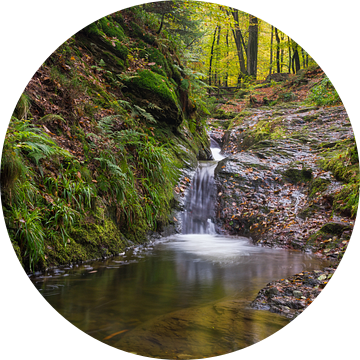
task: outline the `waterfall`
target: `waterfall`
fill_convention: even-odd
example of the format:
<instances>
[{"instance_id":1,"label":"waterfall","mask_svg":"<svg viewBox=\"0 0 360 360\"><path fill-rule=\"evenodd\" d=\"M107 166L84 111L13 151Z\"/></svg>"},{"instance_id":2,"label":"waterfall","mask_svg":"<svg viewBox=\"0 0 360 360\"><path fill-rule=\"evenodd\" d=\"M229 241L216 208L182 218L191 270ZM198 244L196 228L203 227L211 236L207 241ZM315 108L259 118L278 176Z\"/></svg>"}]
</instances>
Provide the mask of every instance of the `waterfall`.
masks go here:
<instances>
[{"instance_id":1,"label":"waterfall","mask_svg":"<svg viewBox=\"0 0 360 360\"><path fill-rule=\"evenodd\" d=\"M217 165L218 160L223 158L220 154L220 147L213 139L211 142L211 150L215 160L211 161L201 161L194 176L191 187L185 201L185 211L183 212L182 225L182 234L215 234L215 227L213 219L215 215L216 187L214 176L214 171Z\"/></svg>"}]
</instances>

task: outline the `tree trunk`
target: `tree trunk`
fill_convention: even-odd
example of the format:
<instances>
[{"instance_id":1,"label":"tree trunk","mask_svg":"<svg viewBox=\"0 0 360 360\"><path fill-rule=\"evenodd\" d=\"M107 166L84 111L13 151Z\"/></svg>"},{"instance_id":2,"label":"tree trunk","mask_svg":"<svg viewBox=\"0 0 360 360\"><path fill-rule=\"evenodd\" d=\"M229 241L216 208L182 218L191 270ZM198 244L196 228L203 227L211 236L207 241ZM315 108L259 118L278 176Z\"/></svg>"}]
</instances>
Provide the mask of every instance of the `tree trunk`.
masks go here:
<instances>
[{"instance_id":1,"label":"tree trunk","mask_svg":"<svg viewBox=\"0 0 360 360\"><path fill-rule=\"evenodd\" d=\"M226 39L226 53L227 55L226 68L224 80L224 86L227 87L228 87L228 78L229 60L229 31L227 28Z\"/></svg>"},{"instance_id":2,"label":"tree trunk","mask_svg":"<svg viewBox=\"0 0 360 360\"><path fill-rule=\"evenodd\" d=\"M288 72L291 73L291 64L292 60L291 49L291 44L289 36L288 37L288 43L289 59L288 68Z\"/></svg>"},{"instance_id":3,"label":"tree trunk","mask_svg":"<svg viewBox=\"0 0 360 360\"><path fill-rule=\"evenodd\" d=\"M212 84L212 65L214 54L214 46L216 38L216 34L217 32L218 26L216 26L215 29L213 37L213 40L211 48L210 57L209 65L208 82L209 86L213 85Z\"/></svg>"},{"instance_id":4,"label":"tree trunk","mask_svg":"<svg viewBox=\"0 0 360 360\"><path fill-rule=\"evenodd\" d=\"M216 62L215 77L214 82L215 86L217 83L220 87L221 85L221 75L219 72L219 68L221 71L220 62L220 39L221 31L221 27L219 24L218 29L217 39L216 58Z\"/></svg>"},{"instance_id":5,"label":"tree trunk","mask_svg":"<svg viewBox=\"0 0 360 360\"><path fill-rule=\"evenodd\" d=\"M247 69L248 75L252 76L256 80L257 72L258 49L258 18L252 15L249 15L249 35L247 51Z\"/></svg>"},{"instance_id":6,"label":"tree trunk","mask_svg":"<svg viewBox=\"0 0 360 360\"><path fill-rule=\"evenodd\" d=\"M280 72L282 72L284 61L284 50L285 49L281 48L281 59L280 68ZM285 37L284 33L283 35L282 33L281 40L282 41L284 41Z\"/></svg>"},{"instance_id":7,"label":"tree trunk","mask_svg":"<svg viewBox=\"0 0 360 360\"><path fill-rule=\"evenodd\" d=\"M161 31L163 26L165 16L165 12L163 15L162 13L161 23L159 28L157 32L156 33L156 34L160 34Z\"/></svg>"},{"instance_id":8,"label":"tree trunk","mask_svg":"<svg viewBox=\"0 0 360 360\"><path fill-rule=\"evenodd\" d=\"M278 30L275 26L275 35L277 44L276 47L276 59L277 69L277 73L279 73L281 72L280 65L280 38L278 32Z\"/></svg>"},{"instance_id":9,"label":"tree trunk","mask_svg":"<svg viewBox=\"0 0 360 360\"><path fill-rule=\"evenodd\" d=\"M300 65L300 61L298 49L298 44L294 41L292 41L293 53L293 58L292 65L293 73L295 74L299 71L301 67Z\"/></svg>"},{"instance_id":10,"label":"tree trunk","mask_svg":"<svg viewBox=\"0 0 360 360\"><path fill-rule=\"evenodd\" d=\"M273 42L274 28L275 27L271 26L271 36L270 53L269 75L273 74L272 73L272 69L273 53Z\"/></svg>"},{"instance_id":11,"label":"tree trunk","mask_svg":"<svg viewBox=\"0 0 360 360\"><path fill-rule=\"evenodd\" d=\"M237 57L238 55L240 69L239 80L238 82L240 83L243 76L247 74L246 68L246 64L244 52L245 47L243 38L239 24L239 17L238 10L234 9L232 9L231 13L234 19L235 23L235 28L236 29L232 28L232 31L237 50Z\"/></svg>"}]
</instances>

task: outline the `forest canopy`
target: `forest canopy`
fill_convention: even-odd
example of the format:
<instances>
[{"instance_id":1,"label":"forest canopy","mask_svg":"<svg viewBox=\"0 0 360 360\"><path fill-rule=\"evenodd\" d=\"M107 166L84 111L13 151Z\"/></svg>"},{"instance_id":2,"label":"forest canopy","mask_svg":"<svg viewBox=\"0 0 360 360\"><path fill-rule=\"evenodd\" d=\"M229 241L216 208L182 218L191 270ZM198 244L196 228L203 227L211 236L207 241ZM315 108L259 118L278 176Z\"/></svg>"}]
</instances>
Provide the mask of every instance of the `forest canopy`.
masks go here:
<instances>
[{"instance_id":1,"label":"forest canopy","mask_svg":"<svg viewBox=\"0 0 360 360\"><path fill-rule=\"evenodd\" d=\"M275 73L297 73L300 69L315 65L314 61L305 50L300 47L295 41L275 27L252 15L231 7L210 3L194 1L181 0L150 3L142 5L144 11L148 13L150 20L159 22L157 33L167 32L177 43L188 65L194 70L203 72L207 79L209 85L226 86L236 86L251 80L263 80L269 75Z\"/></svg>"}]
</instances>

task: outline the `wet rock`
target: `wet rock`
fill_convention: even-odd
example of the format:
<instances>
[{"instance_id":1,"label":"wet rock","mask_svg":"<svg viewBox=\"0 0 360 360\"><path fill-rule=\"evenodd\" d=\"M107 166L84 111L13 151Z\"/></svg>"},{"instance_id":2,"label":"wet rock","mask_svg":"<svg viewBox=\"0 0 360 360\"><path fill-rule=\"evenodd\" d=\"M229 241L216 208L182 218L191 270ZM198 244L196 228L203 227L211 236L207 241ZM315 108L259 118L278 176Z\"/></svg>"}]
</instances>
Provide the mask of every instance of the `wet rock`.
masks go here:
<instances>
[{"instance_id":1,"label":"wet rock","mask_svg":"<svg viewBox=\"0 0 360 360\"><path fill-rule=\"evenodd\" d=\"M224 228L227 233L252 237L253 241L264 245L299 249L316 252L322 249L320 242L309 242L308 239L326 224L331 222L332 215L331 211L334 197L342 187L329 172L321 171L318 162L318 151L323 149L322 144L334 141L345 131L346 136L352 137L352 128L346 126L349 122L343 106L326 109L315 107L290 105L286 107L247 109L241 113L234 119L232 127L225 132L222 138L222 151L228 156L219 163L215 171L215 177L218 185L219 195L216 221L218 228ZM334 228L328 231L341 232L346 230ZM307 125L311 122L311 132L307 131ZM270 122L268 128L265 122ZM331 256L337 255L332 251Z\"/></svg>"},{"instance_id":2,"label":"wet rock","mask_svg":"<svg viewBox=\"0 0 360 360\"><path fill-rule=\"evenodd\" d=\"M251 305L255 309L261 309L281 314L289 318L294 318L304 310L324 288L331 277L348 244L353 226L351 219L333 213L333 204L343 185L332 173L321 168L319 160L323 151L337 147L341 139L353 139L353 133L344 106L324 108L287 104L282 106L247 109L235 117L221 139L222 151L227 157L218 163L215 173L218 190L218 203L216 215L216 226L230 234L250 237L254 242L263 246L289 248L312 252L326 258L335 260L334 265L319 271L301 273L289 278L272 282L262 289Z\"/></svg>"},{"instance_id":3,"label":"wet rock","mask_svg":"<svg viewBox=\"0 0 360 360\"><path fill-rule=\"evenodd\" d=\"M309 306L321 292L328 282L334 272L334 268L327 267L321 270L316 270L309 272L305 271L285 279L274 281L268 284L262 289L259 292L257 296L250 306L255 309L262 310L268 310L279 314L289 318L295 318ZM274 288L278 291L275 297L271 295Z\"/></svg>"}]
</instances>

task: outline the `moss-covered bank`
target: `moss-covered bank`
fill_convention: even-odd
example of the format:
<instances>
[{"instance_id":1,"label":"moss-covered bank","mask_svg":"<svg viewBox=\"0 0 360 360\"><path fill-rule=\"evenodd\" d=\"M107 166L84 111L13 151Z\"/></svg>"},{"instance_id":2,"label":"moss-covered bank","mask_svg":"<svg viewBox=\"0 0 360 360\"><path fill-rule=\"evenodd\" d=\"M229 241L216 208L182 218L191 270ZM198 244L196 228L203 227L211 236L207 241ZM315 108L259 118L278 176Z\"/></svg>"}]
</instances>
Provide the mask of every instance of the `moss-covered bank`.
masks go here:
<instances>
[{"instance_id":1,"label":"moss-covered bank","mask_svg":"<svg viewBox=\"0 0 360 360\"><path fill-rule=\"evenodd\" d=\"M197 97L181 84L186 72L166 32L159 37L155 30L158 26L139 6L104 17L77 33L57 49L38 70L21 96L10 123L2 153L1 178L3 210L10 238L21 263L27 271L109 256L121 252L127 245L144 242L151 232L160 231L173 220L170 214L174 198L173 191L184 167L194 167L198 158L207 158L209 143L202 119L203 110L198 109L192 99ZM165 48L159 45L164 40L170 45Z\"/></svg>"}]
</instances>

